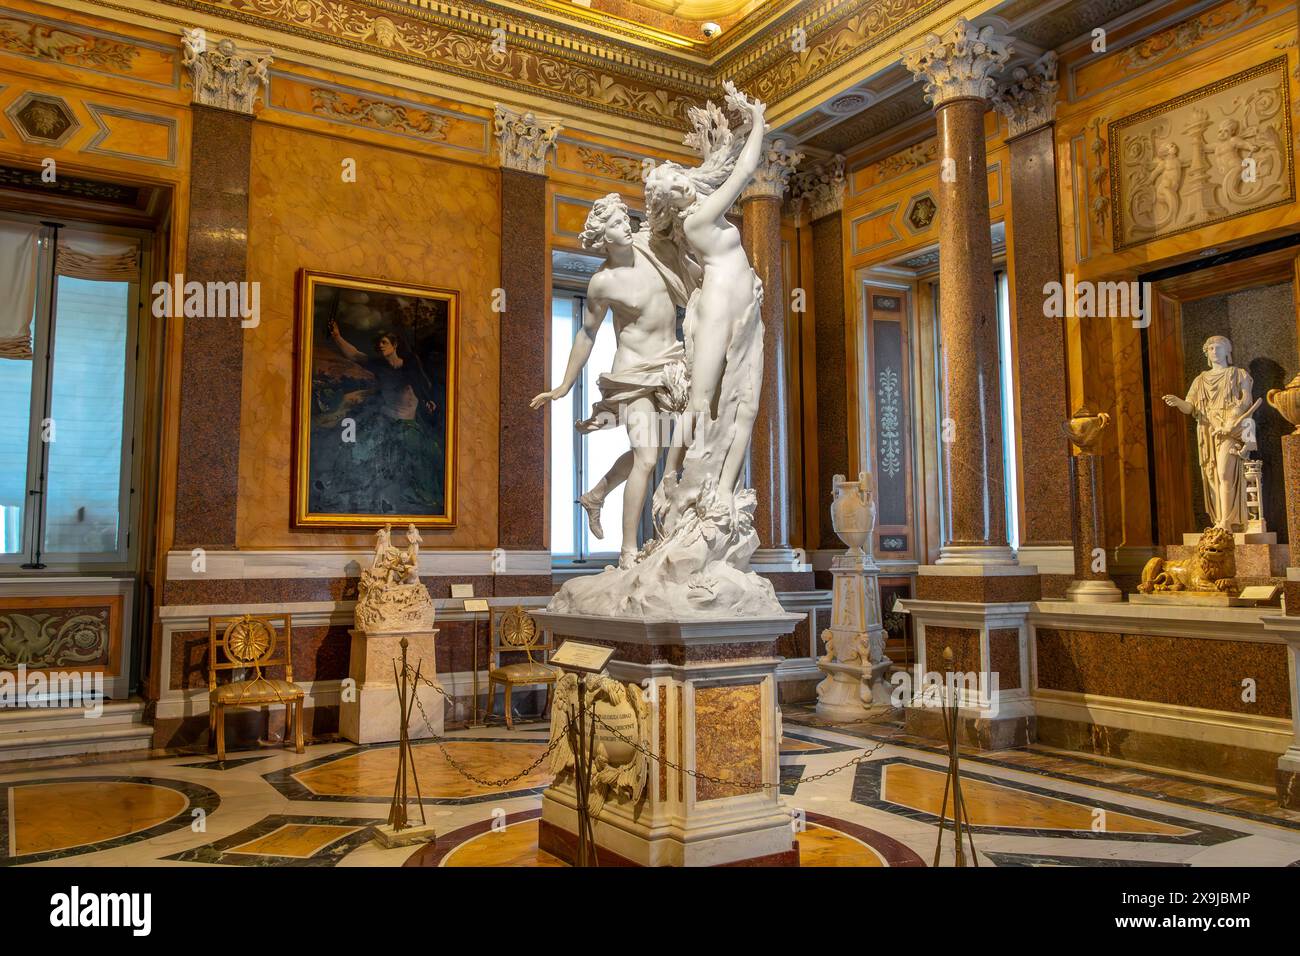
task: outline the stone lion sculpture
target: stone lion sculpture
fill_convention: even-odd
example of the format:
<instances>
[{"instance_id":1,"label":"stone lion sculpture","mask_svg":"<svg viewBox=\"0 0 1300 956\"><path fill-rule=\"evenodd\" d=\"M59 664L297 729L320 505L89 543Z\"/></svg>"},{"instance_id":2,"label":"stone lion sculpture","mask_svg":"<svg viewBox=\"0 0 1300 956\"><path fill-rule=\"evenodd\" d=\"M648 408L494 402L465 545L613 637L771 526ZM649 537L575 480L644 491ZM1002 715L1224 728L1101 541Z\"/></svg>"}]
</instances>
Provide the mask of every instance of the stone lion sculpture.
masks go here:
<instances>
[{"instance_id":1,"label":"stone lion sculpture","mask_svg":"<svg viewBox=\"0 0 1300 956\"><path fill-rule=\"evenodd\" d=\"M1170 561L1157 557L1150 559L1144 568L1138 590L1143 593L1181 591L1207 591L1226 592L1236 588L1235 571L1234 540L1231 533L1222 528L1212 527L1203 532L1192 557L1184 560Z\"/></svg>"}]
</instances>

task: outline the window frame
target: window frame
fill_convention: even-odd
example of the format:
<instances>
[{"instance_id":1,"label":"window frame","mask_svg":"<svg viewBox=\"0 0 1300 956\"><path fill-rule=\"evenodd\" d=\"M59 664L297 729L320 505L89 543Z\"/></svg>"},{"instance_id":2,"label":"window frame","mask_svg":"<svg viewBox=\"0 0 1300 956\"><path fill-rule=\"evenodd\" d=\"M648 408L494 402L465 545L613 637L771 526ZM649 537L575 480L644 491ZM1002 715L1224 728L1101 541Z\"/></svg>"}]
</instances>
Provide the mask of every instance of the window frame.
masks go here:
<instances>
[{"instance_id":1,"label":"window frame","mask_svg":"<svg viewBox=\"0 0 1300 956\"><path fill-rule=\"evenodd\" d=\"M5 210L4 218L40 224L36 299L33 324L32 387L29 407L26 482L27 497L22 514L21 551L14 553L0 553L0 575L58 576L88 570L98 573L128 573L135 570L140 544L136 530L141 505L135 492L139 483L141 462L134 449L142 432L143 407L139 378L139 347L142 323L147 313L142 297L144 277L150 274L150 233L146 230L73 220L59 221L58 228L134 238L140 242L139 272L134 280L128 282L122 406L122 437L119 451L118 526L117 548L111 552L49 552L42 545L37 563L37 534L45 534L48 479L48 444L42 440L43 423L50 415L56 374L51 333L57 339L58 286L52 238L55 232L49 220ZM35 498L39 503L39 510L31 505Z\"/></svg>"}]
</instances>

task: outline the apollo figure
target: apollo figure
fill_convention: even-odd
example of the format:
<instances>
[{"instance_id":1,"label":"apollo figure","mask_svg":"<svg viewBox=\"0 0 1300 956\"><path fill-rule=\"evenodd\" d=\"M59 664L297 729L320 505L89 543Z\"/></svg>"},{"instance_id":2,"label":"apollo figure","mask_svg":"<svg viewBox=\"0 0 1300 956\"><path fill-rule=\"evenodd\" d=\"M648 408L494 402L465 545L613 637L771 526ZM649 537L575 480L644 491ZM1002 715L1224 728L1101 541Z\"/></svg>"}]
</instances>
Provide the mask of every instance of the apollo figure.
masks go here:
<instances>
[{"instance_id":1,"label":"apollo figure","mask_svg":"<svg viewBox=\"0 0 1300 956\"><path fill-rule=\"evenodd\" d=\"M633 232L626 205L617 193L611 193L595 202L580 237L583 248L604 254L606 260L589 281L582 324L574 339L562 381L552 389L536 395L529 404L534 409L568 394L590 357L597 333L607 313L612 313L617 346L611 370L597 379L601 395L588 419L576 423L577 430L586 433L621 424L627 428L631 447L591 489L578 498L595 538L604 538L600 512L608 494L625 481L620 567L630 567L637 555L637 529L660 453L671 441L673 417L683 412L687 399L686 357L683 344L676 338L676 308L686 302L685 285L660 261L647 234Z\"/></svg>"}]
</instances>

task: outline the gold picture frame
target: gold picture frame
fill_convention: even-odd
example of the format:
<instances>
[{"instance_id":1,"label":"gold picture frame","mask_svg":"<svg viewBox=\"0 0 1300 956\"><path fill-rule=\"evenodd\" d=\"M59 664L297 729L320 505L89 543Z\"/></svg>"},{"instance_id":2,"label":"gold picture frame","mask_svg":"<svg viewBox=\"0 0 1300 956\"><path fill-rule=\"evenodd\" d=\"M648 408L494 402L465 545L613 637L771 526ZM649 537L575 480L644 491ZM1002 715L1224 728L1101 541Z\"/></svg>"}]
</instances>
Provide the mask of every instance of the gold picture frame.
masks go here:
<instances>
[{"instance_id":1,"label":"gold picture frame","mask_svg":"<svg viewBox=\"0 0 1300 956\"><path fill-rule=\"evenodd\" d=\"M389 523L427 528L454 528L456 523L458 341L460 316L458 291L301 269L298 276L295 345L293 526L297 528L372 528Z\"/></svg>"}]
</instances>

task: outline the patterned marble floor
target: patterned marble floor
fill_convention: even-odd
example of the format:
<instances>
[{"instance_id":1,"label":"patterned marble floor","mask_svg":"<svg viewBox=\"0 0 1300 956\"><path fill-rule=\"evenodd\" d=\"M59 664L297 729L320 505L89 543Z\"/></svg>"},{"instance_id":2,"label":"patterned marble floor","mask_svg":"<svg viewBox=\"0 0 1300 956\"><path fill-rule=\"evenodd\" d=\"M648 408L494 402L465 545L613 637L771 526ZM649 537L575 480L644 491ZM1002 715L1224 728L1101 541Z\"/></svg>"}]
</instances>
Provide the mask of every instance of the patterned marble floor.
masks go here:
<instances>
[{"instance_id":1,"label":"patterned marble floor","mask_svg":"<svg viewBox=\"0 0 1300 956\"><path fill-rule=\"evenodd\" d=\"M134 866L401 866L420 849L381 849L369 828L385 818L394 775L395 747L329 743L309 747L305 755L274 749L230 753L224 762L198 755L83 765L29 766L0 774L0 865ZM963 789L981 866L1300 866L1300 813L1279 810L1263 790L1110 764L1033 748L964 757ZM884 724L818 727L808 714L789 708L781 759L784 800L804 822L798 841L803 866L924 866L932 864L947 761L937 747ZM562 862L537 849L536 822L547 774L534 770L508 786L492 788L469 782L450 766L440 747L428 742L414 748L427 816L439 833L438 843L421 858L445 866L558 866ZM503 778L524 772L544 748L545 727L535 725L510 732L495 728L452 733L445 754L479 777ZM859 766L820 780L804 780L841 765L879 743L881 747ZM951 863L951 838L947 840L940 863Z\"/></svg>"}]
</instances>

